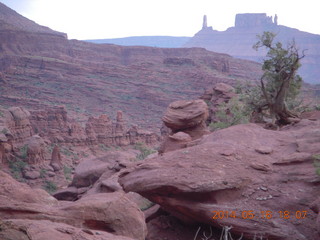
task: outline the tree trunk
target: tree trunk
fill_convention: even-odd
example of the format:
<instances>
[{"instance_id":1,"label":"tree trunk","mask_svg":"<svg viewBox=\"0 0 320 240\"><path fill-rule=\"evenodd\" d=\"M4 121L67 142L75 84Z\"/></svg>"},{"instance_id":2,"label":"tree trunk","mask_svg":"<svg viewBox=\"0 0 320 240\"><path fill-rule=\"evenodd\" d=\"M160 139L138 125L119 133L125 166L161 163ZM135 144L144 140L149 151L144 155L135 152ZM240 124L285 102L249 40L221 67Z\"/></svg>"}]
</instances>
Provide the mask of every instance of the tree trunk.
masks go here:
<instances>
[{"instance_id":1,"label":"tree trunk","mask_svg":"<svg viewBox=\"0 0 320 240\"><path fill-rule=\"evenodd\" d=\"M292 120L298 118L298 116L293 113L288 109L285 101L286 97L290 84L290 78L287 78L283 83L275 99L274 98L274 102L270 104L270 109L271 113L275 118L279 124L289 124L296 121L297 120Z\"/></svg>"}]
</instances>

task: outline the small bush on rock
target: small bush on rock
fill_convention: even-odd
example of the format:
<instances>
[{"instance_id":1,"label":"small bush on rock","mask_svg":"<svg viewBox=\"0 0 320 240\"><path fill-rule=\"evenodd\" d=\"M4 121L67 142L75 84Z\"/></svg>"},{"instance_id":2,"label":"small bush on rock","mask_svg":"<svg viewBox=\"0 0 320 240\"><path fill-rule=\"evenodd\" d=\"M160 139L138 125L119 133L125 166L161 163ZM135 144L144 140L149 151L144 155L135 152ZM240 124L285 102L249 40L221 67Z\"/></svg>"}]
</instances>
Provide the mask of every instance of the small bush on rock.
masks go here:
<instances>
[{"instance_id":1,"label":"small bush on rock","mask_svg":"<svg viewBox=\"0 0 320 240\"><path fill-rule=\"evenodd\" d=\"M17 159L13 161L8 162L10 163L9 164L10 171L12 175L15 179L19 181L23 181L22 171L29 165L25 162L21 160L17 160Z\"/></svg>"},{"instance_id":2,"label":"small bush on rock","mask_svg":"<svg viewBox=\"0 0 320 240\"><path fill-rule=\"evenodd\" d=\"M138 160L143 160L148 156L151 154L155 153L156 151L154 149L148 148L148 147L144 145L144 143L139 142L137 143L136 143L134 147L135 149L140 151L140 155L139 153L136 158Z\"/></svg>"},{"instance_id":3,"label":"small bush on rock","mask_svg":"<svg viewBox=\"0 0 320 240\"><path fill-rule=\"evenodd\" d=\"M317 155L313 155L313 160L314 160L313 164L316 170L317 175L319 175L320 177L320 154L315 154Z\"/></svg>"},{"instance_id":4,"label":"small bush on rock","mask_svg":"<svg viewBox=\"0 0 320 240\"><path fill-rule=\"evenodd\" d=\"M45 190L50 194L54 193L57 189L57 187L55 183L51 181L46 180L43 186L44 191Z\"/></svg>"},{"instance_id":5,"label":"small bush on rock","mask_svg":"<svg viewBox=\"0 0 320 240\"><path fill-rule=\"evenodd\" d=\"M217 121L210 123L209 127L213 130L221 129L229 127L235 125L239 124L248 123L249 119L248 109L247 109L246 105L241 102L237 97L233 97L228 103L223 103L219 106L218 110L215 115L217 119Z\"/></svg>"}]
</instances>

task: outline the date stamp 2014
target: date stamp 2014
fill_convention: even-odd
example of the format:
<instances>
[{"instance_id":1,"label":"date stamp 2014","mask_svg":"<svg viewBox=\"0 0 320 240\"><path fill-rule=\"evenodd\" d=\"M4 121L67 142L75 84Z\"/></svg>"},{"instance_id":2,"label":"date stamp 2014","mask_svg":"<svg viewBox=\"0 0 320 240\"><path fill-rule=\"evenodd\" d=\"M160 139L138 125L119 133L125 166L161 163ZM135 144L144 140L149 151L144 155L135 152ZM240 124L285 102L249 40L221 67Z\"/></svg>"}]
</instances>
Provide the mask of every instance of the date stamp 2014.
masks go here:
<instances>
[{"instance_id":1,"label":"date stamp 2014","mask_svg":"<svg viewBox=\"0 0 320 240\"><path fill-rule=\"evenodd\" d=\"M216 211L212 211L212 219L216 219L214 220L221 219L229 218L246 219L255 219L259 218L264 219L271 219L276 217L279 218L287 220L288 219L303 219L307 218L308 214L306 210L288 211L289 210L277 211L264 210L262 211L255 211L251 210L235 211L215 210Z\"/></svg>"}]
</instances>

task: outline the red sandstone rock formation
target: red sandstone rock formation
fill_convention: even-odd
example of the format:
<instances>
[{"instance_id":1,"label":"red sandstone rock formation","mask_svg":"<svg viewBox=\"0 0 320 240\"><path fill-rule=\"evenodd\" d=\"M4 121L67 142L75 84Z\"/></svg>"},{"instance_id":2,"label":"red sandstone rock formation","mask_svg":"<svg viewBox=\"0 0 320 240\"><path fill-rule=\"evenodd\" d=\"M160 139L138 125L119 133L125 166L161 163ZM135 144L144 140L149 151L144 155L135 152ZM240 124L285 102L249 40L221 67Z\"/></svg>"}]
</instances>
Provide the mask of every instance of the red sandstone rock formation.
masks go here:
<instances>
[{"instance_id":1,"label":"red sandstone rock formation","mask_svg":"<svg viewBox=\"0 0 320 240\"><path fill-rule=\"evenodd\" d=\"M205 92L200 98L207 102L209 107L209 113L208 122L214 122L215 120L215 114L219 108L220 105L224 103L228 103L230 99L231 99L236 96L235 89L231 86L227 84L223 83L218 83L211 87L205 90Z\"/></svg>"},{"instance_id":2,"label":"red sandstone rock formation","mask_svg":"<svg viewBox=\"0 0 320 240\"><path fill-rule=\"evenodd\" d=\"M192 101L177 101L170 104L165 113L162 119L165 125L171 129L175 133L179 131L186 131L191 132L193 129L198 128L205 129L205 122L208 117L208 108L206 103L202 100L194 100Z\"/></svg>"},{"instance_id":3,"label":"red sandstone rock formation","mask_svg":"<svg viewBox=\"0 0 320 240\"><path fill-rule=\"evenodd\" d=\"M163 109L172 101L182 99L195 99L202 93L202 89L217 82L235 83L236 80L258 80L261 73L261 66L253 62L233 58L225 54L220 54L197 48L185 48L167 49L137 46L127 47L108 44L95 44L73 40L68 40L60 34L50 31L38 31L37 27L25 23L26 19L12 11L1 20L5 23L0 26L1 47L2 51L0 71L4 80L11 84L1 84L4 93L0 95L0 101L9 106L21 106L31 109L44 109L52 107L52 103L66 105L74 112L85 112L95 116L104 113L111 117L116 109L121 109L126 115L128 122L137 124L145 129L155 130L160 126ZM28 26L27 30L21 31L21 26ZM6 8L0 4L0 9ZM6 26L12 26L9 30Z\"/></svg>"},{"instance_id":4,"label":"red sandstone rock formation","mask_svg":"<svg viewBox=\"0 0 320 240\"><path fill-rule=\"evenodd\" d=\"M70 239L71 235L77 239L100 240L104 239L121 240L144 240L146 235L146 227L143 214L132 201L127 198L124 193L119 192L104 194L98 194L87 196L75 202L59 202L43 190L39 189L31 189L25 184L17 182L8 175L0 171L0 225L1 229L0 234L0 239L17 239L19 235L23 239L48 239L48 235L53 237L49 239Z\"/></svg>"},{"instance_id":5,"label":"red sandstone rock formation","mask_svg":"<svg viewBox=\"0 0 320 240\"><path fill-rule=\"evenodd\" d=\"M67 113L64 107L57 107L46 110L38 111L33 111L31 115L31 122L35 132L47 137L51 142L56 143L73 145L78 146L104 144L108 146L112 145L117 146L124 146L136 143L137 142L143 142L147 144L155 144L158 140L157 135L151 132L139 130L134 127L128 130L123 119L123 115L121 111L117 111L117 119L115 124L107 115L103 114L98 117L89 117L89 118L84 128L73 120L68 118Z\"/></svg>"},{"instance_id":6,"label":"red sandstone rock formation","mask_svg":"<svg viewBox=\"0 0 320 240\"><path fill-rule=\"evenodd\" d=\"M36 135L30 137L25 143L27 147L27 158L26 160L28 164L37 164L44 163L45 161L44 152L45 154L45 145L44 141L40 136Z\"/></svg>"},{"instance_id":7,"label":"red sandstone rock formation","mask_svg":"<svg viewBox=\"0 0 320 240\"><path fill-rule=\"evenodd\" d=\"M202 100L194 100L192 101L177 101L170 104L165 113L162 119L165 126L171 129L171 132L165 138L160 148L159 152L162 153L173 150L186 147L188 142L198 139L208 132L206 126L206 121L208 117L208 108L206 103Z\"/></svg>"},{"instance_id":8,"label":"red sandstone rock formation","mask_svg":"<svg viewBox=\"0 0 320 240\"><path fill-rule=\"evenodd\" d=\"M53 171L58 171L62 169L61 155L59 147L56 144L53 149L51 158L50 165L55 170Z\"/></svg>"},{"instance_id":9,"label":"red sandstone rock formation","mask_svg":"<svg viewBox=\"0 0 320 240\"><path fill-rule=\"evenodd\" d=\"M206 223L215 227L224 226L232 226L231 233L240 235L243 233L246 238L251 239L260 235L272 239L292 240L319 239L320 233L319 221L320 217L316 202L319 198L320 190L318 186L319 178L312 163L312 156L318 153L320 148L319 121L301 120L303 121L279 131L271 131L254 124L239 125L214 132L204 137L198 145L191 147L166 153L161 157L155 158L150 160L122 173L119 181L125 190L136 192L158 204L164 209L175 216L186 221ZM284 219L284 211L288 211L290 216ZM302 211L306 211L307 215L301 219ZM248 219L248 214L254 213L253 219ZM266 210L273 215L266 218ZM230 213L234 213L238 218L230 217Z\"/></svg>"}]
</instances>

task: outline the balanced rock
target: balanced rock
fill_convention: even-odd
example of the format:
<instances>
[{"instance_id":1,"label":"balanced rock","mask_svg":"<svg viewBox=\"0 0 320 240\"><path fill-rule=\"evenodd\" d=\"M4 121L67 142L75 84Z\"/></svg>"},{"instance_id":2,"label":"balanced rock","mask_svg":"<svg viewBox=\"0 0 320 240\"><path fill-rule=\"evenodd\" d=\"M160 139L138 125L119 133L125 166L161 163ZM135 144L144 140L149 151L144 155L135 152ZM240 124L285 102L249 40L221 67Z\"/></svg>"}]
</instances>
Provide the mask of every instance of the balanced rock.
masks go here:
<instances>
[{"instance_id":1,"label":"balanced rock","mask_svg":"<svg viewBox=\"0 0 320 240\"><path fill-rule=\"evenodd\" d=\"M162 119L165 125L171 129L173 133L180 131L188 132L192 137L198 135L190 132L194 131L199 133L205 129L205 123L208 117L208 108L206 103L202 100L195 100L191 101L179 100L181 101L176 101L170 104L165 113Z\"/></svg>"}]
</instances>

